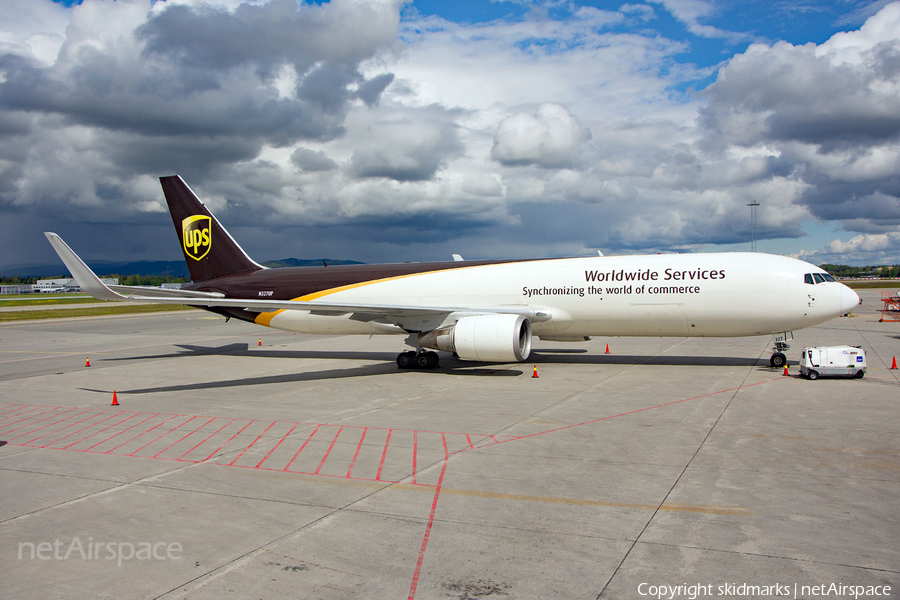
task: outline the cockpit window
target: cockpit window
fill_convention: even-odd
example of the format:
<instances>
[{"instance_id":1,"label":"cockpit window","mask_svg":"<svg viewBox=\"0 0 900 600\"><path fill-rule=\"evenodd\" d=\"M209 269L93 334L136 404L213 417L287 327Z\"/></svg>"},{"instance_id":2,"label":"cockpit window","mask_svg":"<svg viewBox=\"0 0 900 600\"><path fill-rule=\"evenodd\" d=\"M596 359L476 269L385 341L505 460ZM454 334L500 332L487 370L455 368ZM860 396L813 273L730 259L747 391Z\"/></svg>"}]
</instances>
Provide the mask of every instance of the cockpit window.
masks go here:
<instances>
[{"instance_id":1,"label":"cockpit window","mask_svg":"<svg viewBox=\"0 0 900 600\"><path fill-rule=\"evenodd\" d=\"M823 275L819 273L815 273L813 274L816 283L821 283L825 282L825 279Z\"/></svg>"},{"instance_id":2,"label":"cockpit window","mask_svg":"<svg viewBox=\"0 0 900 600\"><path fill-rule=\"evenodd\" d=\"M804 277L804 282L807 284L814 284L813 274L805 274Z\"/></svg>"},{"instance_id":3,"label":"cockpit window","mask_svg":"<svg viewBox=\"0 0 900 600\"><path fill-rule=\"evenodd\" d=\"M832 282L836 282L835 278L829 274L828 273L824 273L823 276L825 280L825 281Z\"/></svg>"}]
</instances>

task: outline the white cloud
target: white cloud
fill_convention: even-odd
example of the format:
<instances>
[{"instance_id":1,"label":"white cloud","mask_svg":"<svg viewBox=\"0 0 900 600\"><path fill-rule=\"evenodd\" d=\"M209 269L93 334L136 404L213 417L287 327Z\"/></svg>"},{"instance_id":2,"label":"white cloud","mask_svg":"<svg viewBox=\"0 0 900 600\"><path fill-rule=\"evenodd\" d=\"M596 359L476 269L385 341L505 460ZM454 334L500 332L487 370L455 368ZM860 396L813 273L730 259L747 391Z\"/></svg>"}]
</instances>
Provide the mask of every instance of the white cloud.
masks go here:
<instances>
[{"instance_id":1,"label":"white cloud","mask_svg":"<svg viewBox=\"0 0 900 600\"><path fill-rule=\"evenodd\" d=\"M584 144L591 139L591 131L582 126L564 106L550 102L545 102L538 106L533 115L521 113L508 117L499 123L491 155L493 159L508 166L533 164L544 167L572 167L576 162Z\"/></svg>"}]
</instances>

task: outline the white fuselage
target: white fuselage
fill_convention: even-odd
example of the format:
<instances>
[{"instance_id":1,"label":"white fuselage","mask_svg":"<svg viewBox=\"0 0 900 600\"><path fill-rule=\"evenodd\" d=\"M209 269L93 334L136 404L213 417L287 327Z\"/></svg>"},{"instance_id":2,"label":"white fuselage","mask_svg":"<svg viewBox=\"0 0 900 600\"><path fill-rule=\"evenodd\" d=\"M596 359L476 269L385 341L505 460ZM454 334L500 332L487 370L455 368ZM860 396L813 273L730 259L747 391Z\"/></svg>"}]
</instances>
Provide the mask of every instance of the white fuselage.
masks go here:
<instances>
[{"instance_id":1,"label":"white fuselage","mask_svg":"<svg viewBox=\"0 0 900 600\"><path fill-rule=\"evenodd\" d=\"M554 259L466 267L462 262L459 268L377 280L318 293L298 300L369 304L453 307L532 307L550 316L533 322L534 335L560 338L582 336L694 336L727 337L778 333L812 326L846 313L859 304L859 297L845 285L832 281L805 283L805 275L825 271L806 262L780 256L751 253L718 253L708 254L653 255ZM353 320L349 315L333 316L312 314L304 310L286 310L260 315L256 322L279 329L308 333L404 333L394 324Z\"/></svg>"}]
</instances>

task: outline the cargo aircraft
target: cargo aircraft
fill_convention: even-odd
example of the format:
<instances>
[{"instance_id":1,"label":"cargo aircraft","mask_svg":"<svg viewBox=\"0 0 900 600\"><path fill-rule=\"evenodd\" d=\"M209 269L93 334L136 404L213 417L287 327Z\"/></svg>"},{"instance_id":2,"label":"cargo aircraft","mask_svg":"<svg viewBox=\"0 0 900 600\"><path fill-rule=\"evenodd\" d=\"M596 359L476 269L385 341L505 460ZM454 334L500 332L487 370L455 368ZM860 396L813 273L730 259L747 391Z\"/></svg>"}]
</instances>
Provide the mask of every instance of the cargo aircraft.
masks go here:
<instances>
[{"instance_id":1,"label":"cargo aircraft","mask_svg":"<svg viewBox=\"0 0 900 600\"><path fill-rule=\"evenodd\" d=\"M849 312L861 302L857 294L819 268L794 258L758 253L702 253L544 259L461 261L459 255L449 262L267 268L253 261L178 175L159 178L192 280L180 290L104 284L56 233L44 233L82 289L98 299L182 304L285 331L318 334L401 334L412 349L398 354L397 367L429 369L439 366L438 350L456 354L462 360L507 363L528 359L534 336L556 342L583 341L593 336L728 337L780 334L769 363L776 368L785 364L786 341L793 330L816 325Z\"/></svg>"}]
</instances>

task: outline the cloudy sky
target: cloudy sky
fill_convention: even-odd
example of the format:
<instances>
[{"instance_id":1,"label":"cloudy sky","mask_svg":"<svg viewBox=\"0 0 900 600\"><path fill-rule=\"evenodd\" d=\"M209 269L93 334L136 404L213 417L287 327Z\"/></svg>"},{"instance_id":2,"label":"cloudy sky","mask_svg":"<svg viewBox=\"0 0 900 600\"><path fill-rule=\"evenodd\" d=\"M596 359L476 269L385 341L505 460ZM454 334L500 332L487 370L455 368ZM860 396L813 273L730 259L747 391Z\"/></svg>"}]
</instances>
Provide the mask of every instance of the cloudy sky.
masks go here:
<instances>
[{"instance_id":1,"label":"cloudy sky","mask_svg":"<svg viewBox=\"0 0 900 600\"><path fill-rule=\"evenodd\" d=\"M751 202L758 201L758 250L799 256L814 263L900 264L900 3L883 0L684 0L618 1L334 0L328 3L222 0L2 0L0 9L0 266L56 260L41 231L56 231L87 259L179 259L180 253L157 177L180 173L254 259L330 257L372 262L449 259L451 252L474 258L749 250Z\"/></svg>"}]
</instances>

